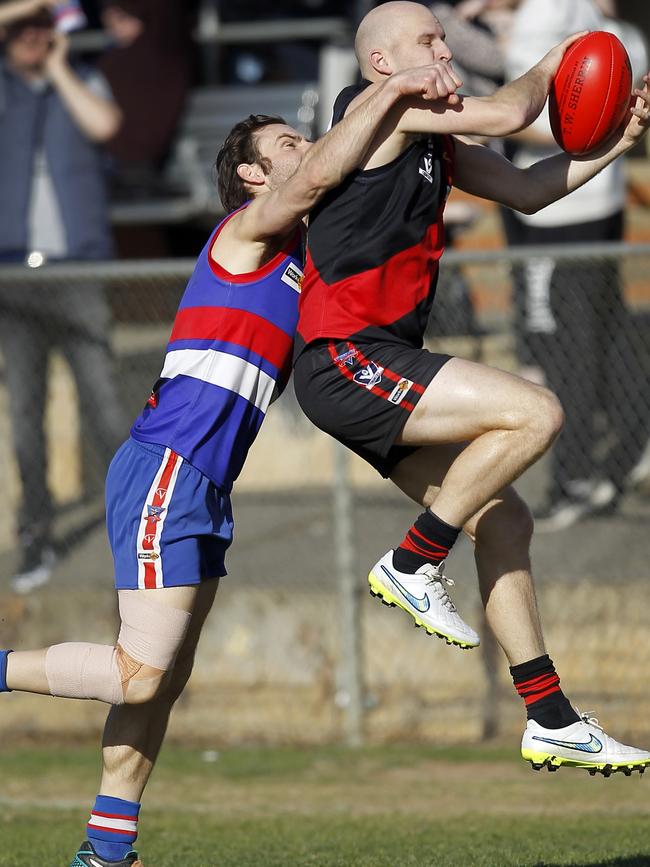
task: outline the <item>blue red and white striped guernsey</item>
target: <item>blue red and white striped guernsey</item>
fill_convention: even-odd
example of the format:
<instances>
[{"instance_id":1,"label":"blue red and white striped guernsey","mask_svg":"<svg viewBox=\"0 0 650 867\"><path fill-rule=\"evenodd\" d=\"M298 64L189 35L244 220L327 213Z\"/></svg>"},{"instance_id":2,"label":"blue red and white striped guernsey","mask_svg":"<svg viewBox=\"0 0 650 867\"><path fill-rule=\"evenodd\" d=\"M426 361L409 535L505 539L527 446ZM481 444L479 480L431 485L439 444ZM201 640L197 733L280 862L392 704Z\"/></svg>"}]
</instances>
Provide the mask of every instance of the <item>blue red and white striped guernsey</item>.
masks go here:
<instances>
[{"instance_id":1,"label":"blue red and white striped guernsey","mask_svg":"<svg viewBox=\"0 0 650 867\"><path fill-rule=\"evenodd\" d=\"M302 235L298 230L290 245L257 271L236 275L231 274L210 258L210 251L219 232L233 214L229 214L217 227L202 251L179 306L168 345L162 373L144 409L131 428L131 436L138 441L163 445L192 464L224 491L229 492L243 465L248 451L258 432L270 402L284 389L290 375L292 350L298 316L298 303L303 273Z\"/></svg>"}]
</instances>

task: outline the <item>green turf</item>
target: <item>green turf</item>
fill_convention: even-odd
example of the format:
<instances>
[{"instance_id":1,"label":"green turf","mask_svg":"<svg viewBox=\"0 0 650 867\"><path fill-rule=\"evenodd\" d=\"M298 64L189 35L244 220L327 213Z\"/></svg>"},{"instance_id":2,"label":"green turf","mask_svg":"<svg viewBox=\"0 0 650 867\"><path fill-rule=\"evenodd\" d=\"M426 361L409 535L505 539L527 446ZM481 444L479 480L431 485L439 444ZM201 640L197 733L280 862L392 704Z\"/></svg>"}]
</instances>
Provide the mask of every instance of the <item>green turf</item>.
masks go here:
<instances>
[{"instance_id":1,"label":"green turf","mask_svg":"<svg viewBox=\"0 0 650 867\"><path fill-rule=\"evenodd\" d=\"M170 748L164 752L145 801L138 844L148 867L300 867L439 867L575 865L637 867L650 865L650 780L631 778L593 779L582 773L564 769L553 775L533 773L508 750L478 748L441 750L415 746L392 746L351 752L341 748L305 749L243 749L220 752L215 763L203 761L201 750ZM97 775L97 756L92 748L46 750L42 748L1 751L0 867L65 867L81 838Z\"/></svg>"}]
</instances>

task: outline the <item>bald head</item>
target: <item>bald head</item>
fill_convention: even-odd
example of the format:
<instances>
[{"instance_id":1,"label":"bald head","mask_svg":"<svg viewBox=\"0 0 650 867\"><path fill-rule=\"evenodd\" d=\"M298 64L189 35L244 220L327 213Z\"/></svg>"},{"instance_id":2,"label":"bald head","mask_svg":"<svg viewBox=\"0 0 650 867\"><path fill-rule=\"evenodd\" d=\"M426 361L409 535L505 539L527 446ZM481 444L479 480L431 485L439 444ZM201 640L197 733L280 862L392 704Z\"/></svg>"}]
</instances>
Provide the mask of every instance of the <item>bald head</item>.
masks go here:
<instances>
[{"instance_id":1,"label":"bald head","mask_svg":"<svg viewBox=\"0 0 650 867\"><path fill-rule=\"evenodd\" d=\"M444 33L438 21L428 8L422 4L405 0L394 0L375 7L361 21L355 39L355 51L363 77L371 81L377 81L390 74L404 69L431 64L436 60L451 59L451 54L444 42Z\"/></svg>"}]
</instances>

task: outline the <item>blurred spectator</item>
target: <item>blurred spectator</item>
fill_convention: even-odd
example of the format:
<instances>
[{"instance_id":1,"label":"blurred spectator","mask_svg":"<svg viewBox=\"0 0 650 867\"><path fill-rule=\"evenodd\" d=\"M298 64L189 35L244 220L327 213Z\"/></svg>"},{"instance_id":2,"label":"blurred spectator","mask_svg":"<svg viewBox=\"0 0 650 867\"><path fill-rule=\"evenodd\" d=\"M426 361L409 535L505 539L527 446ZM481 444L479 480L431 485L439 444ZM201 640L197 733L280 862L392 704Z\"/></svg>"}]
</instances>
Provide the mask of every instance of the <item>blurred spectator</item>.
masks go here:
<instances>
[{"instance_id":1,"label":"blurred spectator","mask_svg":"<svg viewBox=\"0 0 650 867\"><path fill-rule=\"evenodd\" d=\"M99 61L98 67L107 80L123 115L123 121L118 131L106 145L115 160L115 195L136 198L158 193L160 185L160 172L171 147L191 81L191 43L192 17L185 0L106 0L103 6L102 22L114 45Z\"/></svg>"},{"instance_id":2,"label":"blurred spectator","mask_svg":"<svg viewBox=\"0 0 650 867\"><path fill-rule=\"evenodd\" d=\"M97 144L114 135L121 118L103 78L87 67L68 62L66 37L54 31L48 3L37 0L19 0L0 4L0 24L4 29L4 53L0 68L0 262L24 262L33 268L47 261L106 259L112 252L103 175L102 151ZM102 288L94 284L56 289L5 289L0 294L0 339L15 444L23 491L18 530L22 561L13 588L24 593L48 580L54 558L52 543L52 500L46 484L47 454L43 427L49 350L55 346L63 352L75 375L83 419L107 463L126 430L112 376L108 342L110 312Z\"/></svg>"},{"instance_id":3,"label":"blurred spectator","mask_svg":"<svg viewBox=\"0 0 650 867\"><path fill-rule=\"evenodd\" d=\"M624 305L617 264L612 261L574 264L545 257L515 271L515 306L517 318L518 356L523 372L535 377L537 370L561 399L566 415L565 428L552 452L551 485L548 502L538 515L537 529L553 530L567 527L587 514L613 508L640 453L640 416L643 406L638 361L631 338L630 316ZM623 161L618 159L583 187L532 216L511 213L505 223L509 244L553 244L618 241L623 238L625 189ZM508 77L513 80L540 59L547 50L567 36L578 31L609 29L600 9L593 0L523 0L517 6L506 58ZM513 162L523 167L558 152L545 112L532 126L518 134Z\"/></svg>"},{"instance_id":4,"label":"blurred spectator","mask_svg":"<svg viewBox=\"0 0 650 867\"><path fill-rule=\"evenodd\" d=\"M462 92L474 96L484 96L490 94L504 82L504 62L500 39L500 21L495 27L490 15L504 6L504 0L463 0L459 3L437 2L431 4L430 9L440 22L446 34L446 40L453 53L453 65L463 81ZM461 270L447 268L440 276L440 283L428 328L430 337L478 333L469 286ZM453 193L445 209L444 221L447 248L453 247L458 237L481 216L480 208ZM489 145L498 148L499 142L490 140Z\"/></svg>"},{"instance_id":5,"label":"blurred spectator","mask_svg":"<svg viewBox=\"0 0 650 867\"><path fill-rule=\"evenodd\" d=\"M462 92L474 96L490 95L504 81L505 65L499 31L494 20L495 7L503 8L503 0L463 0L459 3L435 2L429 7L445 30L446 40L453 52L453 64L463 82Z\"/></svg>"}]
</instances>

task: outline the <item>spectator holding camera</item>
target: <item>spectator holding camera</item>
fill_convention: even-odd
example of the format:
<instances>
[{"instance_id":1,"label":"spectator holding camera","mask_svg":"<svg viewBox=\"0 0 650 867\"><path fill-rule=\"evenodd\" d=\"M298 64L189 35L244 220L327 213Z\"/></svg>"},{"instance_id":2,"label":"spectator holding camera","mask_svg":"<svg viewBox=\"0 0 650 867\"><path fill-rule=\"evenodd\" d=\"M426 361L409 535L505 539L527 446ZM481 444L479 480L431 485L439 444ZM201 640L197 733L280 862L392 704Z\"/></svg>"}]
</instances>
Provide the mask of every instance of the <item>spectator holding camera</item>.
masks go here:
<instances>
[{"instance_id":1,"label":"spectator holding camera","mask_svg":"<svg viewBox=\"0 0 650 867\"><path fill-rule=\"evenodd\" d=\"M67 37L54 26L53 0L14 0L0 4L0 25L4 49L0 67L0 262L23 262L34 268L47 261L107 259L113 253L108 217L101 144L114 135L122 119L104 79L89 67L69 61ZM18 528L22 558L13 588L24 593L48 581L54 557L51 543L52 503L46 482L47 456L43 426L49 349L59 347L72 369L77 385L82 415L104 460L108 459L126 430L113 378L107 337L111 314L101 285L91 284L55 287L3 288L0 297L0 338L13 432L23 491Z\"/></svg>"}]
</instances>

